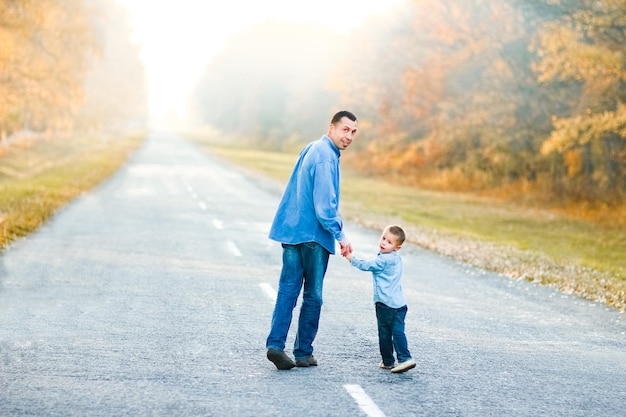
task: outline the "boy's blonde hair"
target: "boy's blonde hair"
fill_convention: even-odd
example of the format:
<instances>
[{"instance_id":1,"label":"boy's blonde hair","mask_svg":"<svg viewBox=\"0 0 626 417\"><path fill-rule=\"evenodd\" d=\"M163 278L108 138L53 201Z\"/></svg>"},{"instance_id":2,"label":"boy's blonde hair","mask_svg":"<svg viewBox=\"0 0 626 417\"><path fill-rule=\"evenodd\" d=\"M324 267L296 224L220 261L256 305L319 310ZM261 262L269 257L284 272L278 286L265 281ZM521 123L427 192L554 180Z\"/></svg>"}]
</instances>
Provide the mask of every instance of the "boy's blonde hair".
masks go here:
<instances>
[{"instance_id":1,"label":"boy's blonde hair","mask_svg":"<svg viewBox=\"0 0 626 417\"><path fill-rule=\"evenodd\" d=\"M397 237L397 244L401 246L404 242L406 237L405 234L404 230L399 226L395 225L388 225L386 229L392 234Z\"/></svg>"}]
</instances>

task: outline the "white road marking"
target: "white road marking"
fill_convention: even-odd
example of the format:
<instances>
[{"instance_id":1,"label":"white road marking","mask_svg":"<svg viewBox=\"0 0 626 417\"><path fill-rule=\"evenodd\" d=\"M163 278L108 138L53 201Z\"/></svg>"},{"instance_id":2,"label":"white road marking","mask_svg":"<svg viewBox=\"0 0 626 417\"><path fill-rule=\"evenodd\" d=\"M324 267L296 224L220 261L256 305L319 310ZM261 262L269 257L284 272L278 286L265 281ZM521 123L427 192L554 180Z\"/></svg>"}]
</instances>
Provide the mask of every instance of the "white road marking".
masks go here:
<instances>
[{"instance_id":1,"label":"white road marking","mask_svg":"<svg viewBox=\"0 0 626 417\"><path fill-rule=\"evenodd\" d=\"M229 241L226 242L228 247L232 253L236 256L242 256L241 252L238 249L234 242L233 242L229 240Z\"/></svg>"},{"instance_id":2,"label":"white road marking","mask_svg":"<svg viewBox=\"0 0 626 417\"><path fill-rule=\"evenodd\" d=\"M216 229L221 230L223 229L223 222L217 219L213 219L213 224Z\"/></svg>"},{"instance_id":3,"label":"white road marking","mask_svg":"<svg viewBox=\"0 0 626 417\"><path fill-rule=\"evenodd\" d=\"M269 283L259 283L260 286L266 294L269 297L274 301L276 301L277 295L276 291L273 288Z\"/></svg>"},{"instance_id":4,"label":"white road marking","mask_svg":"<svg viewBox=\"0 0 626 417\"><path fill-rule=\"evenodd\" d=\"M369 417L385 417L385 415L373 401L365 392L360 385L356 385L346 384L344 387L357 403L362 411Z\"/></svg>"},{"instance_id":5,"label":"white road marking","mask_svg":"<svg viewBox=\"0 0 626 417\"><path fill-rule=\"evenodd\" d=\"M198 201L198 205L202 210L206 210L208 207L204 202L200 201L199 203Z\"/></svg>"}]
</instances>

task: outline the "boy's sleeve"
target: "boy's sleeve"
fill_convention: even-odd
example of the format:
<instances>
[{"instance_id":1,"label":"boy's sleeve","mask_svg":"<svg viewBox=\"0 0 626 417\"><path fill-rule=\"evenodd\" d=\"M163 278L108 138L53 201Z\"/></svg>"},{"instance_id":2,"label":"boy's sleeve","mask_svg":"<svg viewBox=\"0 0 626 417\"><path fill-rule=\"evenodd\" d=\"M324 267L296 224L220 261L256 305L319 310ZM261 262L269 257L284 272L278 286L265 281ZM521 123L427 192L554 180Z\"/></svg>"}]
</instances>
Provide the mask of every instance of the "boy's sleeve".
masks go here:
<instances>
[{"instance_id":1,"label":"boy's sleeve","mask_svg":"<svg viewBox=\"0 0 626 417\"><path fill-rule=\"evenodd\" d=\"M377 272L383 270L385 266L385 259L379 255L374 259L370 260L366 260L360 259L354 256L351 261L351 265L363 271Z\"/></svg>"}]
</instances>

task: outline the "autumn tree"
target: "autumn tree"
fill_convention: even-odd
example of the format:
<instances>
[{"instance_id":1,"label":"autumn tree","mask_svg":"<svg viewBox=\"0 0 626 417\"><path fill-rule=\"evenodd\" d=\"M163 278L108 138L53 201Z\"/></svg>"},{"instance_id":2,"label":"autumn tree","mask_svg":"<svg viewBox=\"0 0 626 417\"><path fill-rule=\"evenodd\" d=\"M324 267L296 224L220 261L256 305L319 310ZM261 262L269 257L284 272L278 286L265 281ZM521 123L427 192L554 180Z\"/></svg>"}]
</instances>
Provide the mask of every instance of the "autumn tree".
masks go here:
<instances>
[{"instance_id":1,"label":"autumn tree","mask_svg":"<svg viewBox=\"0 0 626 417\"><path fill-rule=\"evenodd\" d=\"M0 0L0 131L8 133L20 128L39 130L50 128L66 128L71 126L73 114L77 111L82 99L82 88L88 57L97 50L90 24L90 10L82 0L55 1L51 0Z\"/></svg>"},{"instance_id":2,"label":"autumn tree","mask_svg":"<svg viewBox=\"0 0 626 417\"><path fill-rule=\"evenodd\" d=\"M535 45L539 58L533 67L538 75L538 81L549 88L556 86L567 93L565 111L553 114L554 129L543 144L542 153L553 158L553 173L557 186L564 187L565 191L578 197L595 199L601 197L612 199L623 197L626 192L626 128L625 122L626 82L626 6L623 0L590 1L582 0L574 9L570 2L552 1L563 8L563 16L558 20L546 23L538 33Z\"/></svg>"},{"instance_id":3,"label":"autumn tree","mask_svg":"<svg viewBox=\"0 0 626 417\"><path fill-rule=\"evenodd\" d=\"M414 0L401 6L386 19L371 20L355 37L354 44L359 45L356 65L346 65L336 78L341 97L366 117L373 133L365 137L364 153L347 158L364 169L422 185L470 190L504 187L508 184L526 183L538 192L557 183L570 185L564 192L571 192L577 178L587 178L586 190L602 185L602 193L623 183L622 139L606 130L608 117L618 119L623 93L624 1L597 2L570 0L478 0L463 2L448 0ZM580 146L572 153L572 144L592 140L566 127L573 110L575 117L597 120L593 134L603 146ZM572 119L572 126L588 126L590 120ZM563 139L572 134L568 142Z\"/></svg>"},{"instance_id":4,"label":"autumn tree","mask_svg":"<svg viewBox=\"0 0 626 417\"><path fill-rule=\"evenodd\" d=\"M0 0L0 139L20 129L39 131L72 129L81 117L85 120L87 112L79 116L85 103L86 79L97 80L100 89L107 88L108 98L115 97L118 102L113 106L107 105L105 100L93 94L94 88L88 87L88 100L100 109L101 122L109 118L112 110L115 106L118 117L122 111L134 117L142 113L145 117L145 91L143 71L139 64L137 48L128 47L130 41L121 39L130 36L126 15L121 14L114 3L106 1L66 0ZM96 57L109 65L98 75L94 65ZM116 83L104 83L117 68L117 73L125 72ZM144 110L133 110L130 106L143 107ZM112 29L106 27L112 22L117 26ZM138 92L137 97L129 97Z\"/></svg>"}]
</instances>

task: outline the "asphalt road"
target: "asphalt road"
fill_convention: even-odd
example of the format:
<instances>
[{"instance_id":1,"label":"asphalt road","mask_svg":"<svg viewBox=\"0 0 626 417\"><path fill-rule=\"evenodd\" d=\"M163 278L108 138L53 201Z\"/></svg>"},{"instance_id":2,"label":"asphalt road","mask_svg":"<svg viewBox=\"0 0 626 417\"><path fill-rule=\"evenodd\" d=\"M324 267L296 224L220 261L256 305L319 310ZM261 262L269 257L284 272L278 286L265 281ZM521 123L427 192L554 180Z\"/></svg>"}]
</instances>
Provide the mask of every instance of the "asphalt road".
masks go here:
<instances>
[{"instance_id":1,"label":"asphalt road","mask_svg":"<svg viewBox=\"0 0 626 417\"><path fill-rule=\"evenodd\" d=\"M264 355L280 266L281 247L266 237L281 191L209 157L174 135L153 135L122 169L101 186L75 200L37 232L15 243L0 256L0 416L567 416L626 416L626 326L624 313L528 283L481 271L406 244L402 251L405 267L404 287L409 305L407 335L417 368L399 376L377 368L379 360L370 274L356 270L338 256L331 257L319 334L314 347L319 367L277 371ZM358 253L374 257L379 232L348 223L345 228ZM289 354L294 336L291 332L288 340Z\"/></svg>"}]
</instances>

